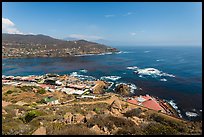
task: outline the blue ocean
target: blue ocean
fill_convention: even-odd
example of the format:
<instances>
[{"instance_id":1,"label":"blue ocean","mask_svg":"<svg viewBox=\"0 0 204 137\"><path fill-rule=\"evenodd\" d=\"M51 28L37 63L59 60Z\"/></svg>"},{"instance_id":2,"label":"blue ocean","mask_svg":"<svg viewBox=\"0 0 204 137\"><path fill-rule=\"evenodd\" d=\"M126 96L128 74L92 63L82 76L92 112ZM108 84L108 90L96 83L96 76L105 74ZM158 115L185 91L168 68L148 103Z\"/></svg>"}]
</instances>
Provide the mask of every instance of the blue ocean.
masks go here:
<instances>
[{"instance_id":1,"label":"blue ocean","mask_svg":"<svg viewBox=\"0 0 204 137\"><path fill-rule=\"evenodd\" d=\"M83 79L90 78L100 79L109 81L113 83L112 89L116 83L128 83L132 85L133 89L133 94L138 95L142 94L143 95L148 94L169 101L177 110L184 119L191 120L198 120L202 119L202 47L184 46L177 47L175 46L168 47L162 46L155 47L151 46L124 46L122 47L115 47L121 51L121 52L114 54L99 55L56 58L37 58L15 59L2 59L2 75L12 75L16 76L29 75L40 75L48 73L67 74L78 76ZM189 115L189 113L195 113L196 115Z\"/></svg>"}]
</instances>

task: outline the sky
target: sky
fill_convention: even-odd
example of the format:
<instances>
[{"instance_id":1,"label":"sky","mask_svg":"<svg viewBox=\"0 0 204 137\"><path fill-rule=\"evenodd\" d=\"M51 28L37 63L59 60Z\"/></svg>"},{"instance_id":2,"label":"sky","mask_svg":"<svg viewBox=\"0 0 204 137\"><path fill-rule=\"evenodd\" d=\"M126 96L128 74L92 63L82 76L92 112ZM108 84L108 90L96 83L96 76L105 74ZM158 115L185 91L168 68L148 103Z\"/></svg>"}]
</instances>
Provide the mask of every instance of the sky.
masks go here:
<instances>
[{"instance_id":1,"label":"sky","mask_svg":"<svg viewBox=\"0 0 204 137\"><path fill-rule=\"evenodd\" d=\"M141 45L160 45L164 46L168 45L177 46L202 46L202 2L2 2L2 33L25 34L41 34L48 35L52 37L60 39L69 38L83 39L93 41L100 41L107 42L114 45L130 45L134 46Z\"/></svg>"}]
</instances>

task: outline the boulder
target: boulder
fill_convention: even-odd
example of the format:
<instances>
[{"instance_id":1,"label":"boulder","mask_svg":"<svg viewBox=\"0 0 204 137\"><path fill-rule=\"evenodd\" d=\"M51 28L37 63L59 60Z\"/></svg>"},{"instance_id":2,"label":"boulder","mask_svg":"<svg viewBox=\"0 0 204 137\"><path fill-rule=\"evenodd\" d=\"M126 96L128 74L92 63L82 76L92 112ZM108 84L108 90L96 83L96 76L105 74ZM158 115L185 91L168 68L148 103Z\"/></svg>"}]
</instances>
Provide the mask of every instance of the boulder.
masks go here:
<instances>
[{"instance_id":1,"label":"boulder","mask_svg":"<svg viewBox=\"0 0 204 137\"><path fill-rule=\"evenodd\" d=\"M139 117L141 118L145 118L146 114L143 112L141 113L140 113Z\"/></svg>"},{"instance_id":2,"label":"boulder","mask_svg":"<svg viewBox=\"0 0 204 137\"><path fill-rule=\"evenodd\" d=\"M96 132L99 133L101 132L100 127L99 129L98 125L94 125L94 126L90 128L91 130Z\"/></svg>"},{"instance_id":3,"label":"boulder","mask_svg":"<svg viewBox=\"0 0 204 137\"><path fill-rule=\"evenodd\" d=\"M94 94L98 94L103 93L105 88L106 88L106 83L105 83L102 81L96 81L96 84L93 88L93 92Z\"/></svg>"},{"instance_id":4,"label":"boulder","mask_svg":"<svg viewBox=\"0 0 204 137\"><path fill-rule=\"evenodd\" d=\"M19 110L20 109L14 109L14 112L16 116L19 116L20 115Z\"/></svg>"},{"instance_id":5,"label":"boulder","mask_svg":"<svg viewBox=\"0 0 204 137\"><path fill-rule=\"evenodd\" d=\"M46 128L42 126L38 128L32 135L46 135Z\"/></svg>"},{"instance_id":6,"label":"boulder","mask_svg":"<svg viewBox=\"0 0 204 137\"><path fill-rule=\"evenodd\" d=\"M74 114L73 119L74 124L75 123L79 123L83 122L85 117L81 114L77 113L78 114Z\"/></svg>"},{"instance_id":7,"label":"boulder","mask_svg":"<svg viewBox=\"0 0 204 137\"><path fill-rule=\"evenodd\" d=\"M126 96L130 95L130 91L131 89L128 85L124 84L120 84L116 86L115 91L115 92L120 94Z\"/></svg>"},{"instance_id":8,"label":"boulder","mask_svg":"<svg viewBox=\"0 0 204 137\"><path fill-rule=\"evenodd\" d=\"M114 100L110 106L111 110L112 109L122 110L122 107L120 102L119 99L115 99L117 100Z\"/></svg>"},{"instance_id":9,"label":"boulder","mask_svg":"<svg viewBox=\"0 0 204 137\"><path fill-rule=\"evenodd\" d=\"M69 112L67 112L64 116L64 122L70 124L71 124L73 120L73 115Z\"/></svg>"},{"instance_id":10,"label":"boulder","mask_svg":"<svg viewBox=\"0 0 204 137\"><path fill-rule=\"evenodd\" d=\"M8 114L3 108L2 109L2 114Z\"/></svg>"},{"instance_id":11,"label":"boulder","mask_svg":"<svg viewBox=\"0 0 204 137\"><path fill-rule=\"evenodd\" d=\"M92 111L88 112L88 113L85 117L86 120L88 120L95 115L97 114L93 111Z\"/></svg>"},{"instance_id":12,"label":"boulder","mask_svg":"<svg viewBox=\"0 0 204 137\"><path fill-rule=\"evenodd\" d=\"M15 104L21 106L22 106L26 104L28 104L28 103L20 101L19 101Z\"/></svg>"},{"instance_id":13,"label":"boulder","mask_svg":"<svg viewBox=\"0 0 204 137\"><path fill-rule=\"evenodd\" d=\"M123 115L121 113L122 107L119 100L117 99L115 100L114 100L110 106L110 109L111 113L109 114L113 115L120 116Z\"/></svg>"},{"instance_id":14,"label":"boulder","mask_svg":"<svg viewBox=\"0 0 204 137\"><path fill-rule=\"evenodd\" d=\"M5 107L13 103L10 102L7 102L2 100L2 107Z\"/></svg>"}]
</instances>

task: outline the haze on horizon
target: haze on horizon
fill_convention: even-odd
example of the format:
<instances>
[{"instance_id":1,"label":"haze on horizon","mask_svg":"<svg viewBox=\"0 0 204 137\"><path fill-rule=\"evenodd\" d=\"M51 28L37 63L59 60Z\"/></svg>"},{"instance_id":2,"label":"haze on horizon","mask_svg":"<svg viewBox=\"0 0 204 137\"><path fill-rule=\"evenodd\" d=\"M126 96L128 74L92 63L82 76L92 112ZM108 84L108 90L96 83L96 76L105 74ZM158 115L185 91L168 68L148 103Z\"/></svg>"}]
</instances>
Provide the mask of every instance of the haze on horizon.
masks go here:
<instances>
[{"instance_id":1,"label":"haze on horizon","mask_svg":"<svg viewBox=\"0 0 204 137\"><path fill-rule=\"evenodd\" d=\"M113 45L158 45L165 46L169 45L176 46L202 46L202 2L58 2L2 2L2 33L21 34L44 34L55 38L62 39L68 38L69 39L83 39L91 41L107 43Z\"/></svg>"}]
</instances>

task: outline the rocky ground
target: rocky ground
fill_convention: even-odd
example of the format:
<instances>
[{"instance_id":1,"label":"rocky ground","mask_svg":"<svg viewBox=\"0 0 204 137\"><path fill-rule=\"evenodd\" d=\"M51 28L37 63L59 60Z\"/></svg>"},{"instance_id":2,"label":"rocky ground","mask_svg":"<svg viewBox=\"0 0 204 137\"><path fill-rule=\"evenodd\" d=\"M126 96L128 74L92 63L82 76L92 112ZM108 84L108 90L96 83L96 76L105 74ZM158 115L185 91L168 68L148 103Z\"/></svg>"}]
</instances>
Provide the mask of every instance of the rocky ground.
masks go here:
<instances>
[{"instance_id":1,"label":"rocky ground","mask_svg":"<svg viewBox=\"0 0 204 137\"><path fill-rule=\"evenodd\" d=\"M202 134L202 122L190 122L179 119L138 106L125 102L120 95L112 93L106 93L102 95L99 94L97 99L75 99L74 95L67 96L66 94L60 93L55 93L53 97L59 97L70 101L69 103L50 106L38 101L50 94L50 91L43 94L33 91L33 88L20 88L8 86L2 86L2 134L7 135L56 135L94 135L98 134L111 135L160 135L174 135L176 134L181 135L188 134L186 135Z\"/></svg>"}]
</instances>

